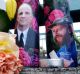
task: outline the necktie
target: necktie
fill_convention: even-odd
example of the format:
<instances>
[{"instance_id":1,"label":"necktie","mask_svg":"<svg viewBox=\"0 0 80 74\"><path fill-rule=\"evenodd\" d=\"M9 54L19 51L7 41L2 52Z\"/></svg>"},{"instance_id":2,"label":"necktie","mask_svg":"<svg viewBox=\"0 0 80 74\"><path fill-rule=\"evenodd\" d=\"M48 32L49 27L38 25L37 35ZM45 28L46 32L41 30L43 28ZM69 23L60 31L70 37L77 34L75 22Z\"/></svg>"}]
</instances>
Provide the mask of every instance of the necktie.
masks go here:
<instances>
[{"instance_id":1,"label":"necktie","mask_svg":"<svg viewBox=\"0 0 80 74\"><path fill-rule=\"evenodd\" d=\"M20 38L20 47L24 47L23 37L23 33L21 33Z\"/></svg>"}]
</instances>

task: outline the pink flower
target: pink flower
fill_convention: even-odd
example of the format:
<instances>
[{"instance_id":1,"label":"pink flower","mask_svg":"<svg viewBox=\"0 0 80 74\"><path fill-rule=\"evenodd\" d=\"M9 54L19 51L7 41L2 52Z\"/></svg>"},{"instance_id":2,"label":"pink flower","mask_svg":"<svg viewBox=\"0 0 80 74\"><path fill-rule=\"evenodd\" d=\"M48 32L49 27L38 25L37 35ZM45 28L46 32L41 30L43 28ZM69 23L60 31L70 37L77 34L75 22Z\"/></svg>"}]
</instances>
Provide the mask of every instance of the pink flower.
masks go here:
<instances>
[{"instance_id":1,"label":"pink flower","mask_svg":"<svg viewBox=\"0 0 80 74\"><path fill-rule=\"evenodd\" d=\"M50 21L47 20L45 23L45 26L50 26L51 25Z\"/></svg>"},{"instance_id":2,"label":"pink flower","mask_svg":"<svg viewBox=\"0 0 80 74\"><path fill-rule=\"evenodd\" d=\"M56 20L64 17L64 13L60 10L59 9L56 9L52 10L48 17L47 21L45 23L47 31L49 30L48 28L51 24L52 26L52 23Z\"/></svg>"},{"instance_id":3,"label":"pink flower","mask_svg":"<svg viewBox=\"0 0 80 74\"><path fill-rule=\"evenodd\" d=\"M32 20L32 27L34 31L38 32L38 24L36 19L35 16Z\"/></svg>"},{"instance_id":4,"label":"pink flower","mask_svg":"<svg viewBox=\"0 0 80 74\"><path fill-rule=\"evenodd\" d=\"M23 2L29 3L31 0L23 0Z\"/></svg>"},{"instance_id":5,"label":"pink flower","mask_svg":"<svg viewBox=\"0 0 80 74\"><path fill-rule=\"evenodd\" d=\"M33 12L37 13L36 12L38 7L39 0L20 0L21 3L29 3L31 6L33 10Z\"/></svg>"},{"instance_id":6,"label":"pink flower","mask_svg":"<svg viewBox=\"0 0 80 74\"><path fill-rule=\"evenodd\" d=\"M45 16L48 15L48 14L50 10L49 6L45 6L44 9L44 14Z\"/></svg>"},{"instance_id":7,"label":"pink flower","mask_svg":"<svg viewBox=\"0 0 80 74\"><path fill-rule=\"evenodd\" d=\"M47 33L49 30L49 28L47 28L51 25L50 21L47 20L45 23Z\"/></svg>"},{"instance_id":8,"label":"pink flower","mask_svg":"<svg viewBox=\"0 0 80 74\"><path fill-rule=\"evenodd\" d=\"M52 22L56 19L55 18L54 14L50 14L48 18L50 21L51 22Z\"/></svg>"},{"instance_id":9,"label":"pink flower","mask_svg":"<svg viewBox=\"0 0 80 74\"><path fill-rule=\"evenodd\" d=\"M51 11L50 15L54 15L55 19L55 20L61 18L65 17L64 16L64 13L60 10L58 9L54 9L56 10L52 10L52 13Z\"/></svg>"},{"instance_id":10,"label":"pink flower","mask_svg":"<svg viewBox=\"0 0 80 74\"><path fill-rule=\"evenodd\" d=\"M31 62L31 59L29 55L24 49L25 48L20 48L19 51L20 49L19 54L19 58L21 59L24 66L30 66Z\"/></svg>"}]
</instances>

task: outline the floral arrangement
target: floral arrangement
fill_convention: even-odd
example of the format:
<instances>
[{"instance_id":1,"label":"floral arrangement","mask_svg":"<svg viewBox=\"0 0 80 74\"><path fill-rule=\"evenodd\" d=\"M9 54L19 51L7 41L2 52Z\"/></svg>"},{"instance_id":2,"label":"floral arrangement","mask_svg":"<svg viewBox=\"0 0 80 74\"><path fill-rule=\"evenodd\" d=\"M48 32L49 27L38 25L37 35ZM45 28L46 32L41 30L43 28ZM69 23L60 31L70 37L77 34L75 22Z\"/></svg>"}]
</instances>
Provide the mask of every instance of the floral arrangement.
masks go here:
<instances>
[{"instance_id":1,"label":"floral arrangement","mask_svg":"<svg viewBox=\"0 0 80 74\"><path fill-rule=\"evenodd\" d=\"M24 48L20 48L19 51L19 58L21 59L23 66L34 67L38 67L39 65L39 50L38 49L34 49L30 48L29 51L25 51Z\"/></svg>"},{"instance_id":2,"label":"floral arrangement","mask_svg":"<svg viewBox=\"0 0 80 74\"><path fill-rule=\"evenodd\" d=\"M0 32L0 74L19 74L20 70L21 71L23 67L21 60L19 58L19 49L15 43L15 38L14 40L15 36L16 35L7 34L9 33Z\"/></svg>"},{"instance_id":3,"label":"floral arrangement","mask_svg":"<svg viewBox=\"0 0 80 74\"><path fill-rule=\"evenodd\" d=\"M47 29L48 32L48 28L56 19L63 18L64 17L64 13L60 10L59 9L55 9L51 11L46 21L45 20L45 25Z\"/></svg>"},{"instance_id":4,"label":"floral arrangement","mask_svg":"<svg viewBox=\"0 0 80 74\"><path fill-rule=\"evenodd\" d=\"M5 74L3 73L8 74L19 74L19 73L21 70L23 66L22 67L21 63L20 59L19 59L15 56L12 54L7 54L4 52L0 52L0 74Z\"/></svg>"}]
</instances>

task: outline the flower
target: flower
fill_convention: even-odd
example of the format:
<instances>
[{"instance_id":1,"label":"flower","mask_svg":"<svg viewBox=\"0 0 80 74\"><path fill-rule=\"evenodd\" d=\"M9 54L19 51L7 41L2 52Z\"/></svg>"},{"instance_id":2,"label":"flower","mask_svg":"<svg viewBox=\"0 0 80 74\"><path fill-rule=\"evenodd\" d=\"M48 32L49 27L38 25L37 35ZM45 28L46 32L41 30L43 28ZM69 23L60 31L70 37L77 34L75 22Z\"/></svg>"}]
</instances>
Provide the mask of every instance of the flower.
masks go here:
<instances>
[{"instance_id":1,"label":"flower","mask_svg":"<svg viewBox=\"0 0 80 74\"><path fill-rule=\"evenodd\" d=\"M7 54L3 52L0 52L0 74L5 74L3 73L8 74L15 73L16 71L20 72L22 70L23 66L21 63L20 59L18 59L15 55L11 54ZM3 59L4 57L4 61ZM1 60L2 60L2 61L1 62ZM17 63L17 64L16 65L16 63Z\"/></svg>"},{"instance_id":2,"label":"flower","mask_svg":"<svg viewBox=\"0 0 80 74\"><path fill-rule=\"evenodd\" d=\"M45 6L44 9L44 14L45 16L49 14L48 13L50 12L50 10L49 6Z\"/></svg>"},{"instance_id":3,"label":"flower","mask_svg":"<svg viewBox=\"0 0 80 74\"><path fill-rule=\"evenodd\" d=\"M64 17L64 13L60 10L59 9L55 9L51 11L45 23L46 27L47 32L48 31L48 27L57 19L63 18Z\"/></svg>"},{"instance_id":4,"label":"flower","mask_svg":"<svg viewBox=\"0 0 80 74\"><path fill-rule=\"evenodd\" d=\"M19 57L21 60L23 65L26 66L30 66L31 62L31 58L28 53L23 49L25 48L20 48L19 51Z\"/></svg>"},{"instance_id":5,"label":"flower","mask_svg":"<svg viewBox=\"0 0 80 74\"><path fill-rule=\"evenodd\" d=\"M53 21L57 19L62 18L64 17L64 13L60 10L59 9L55 9L51 11L50 15L51 17L51 15L55 17L55 19Z\"/></svg>"}]
</instances>

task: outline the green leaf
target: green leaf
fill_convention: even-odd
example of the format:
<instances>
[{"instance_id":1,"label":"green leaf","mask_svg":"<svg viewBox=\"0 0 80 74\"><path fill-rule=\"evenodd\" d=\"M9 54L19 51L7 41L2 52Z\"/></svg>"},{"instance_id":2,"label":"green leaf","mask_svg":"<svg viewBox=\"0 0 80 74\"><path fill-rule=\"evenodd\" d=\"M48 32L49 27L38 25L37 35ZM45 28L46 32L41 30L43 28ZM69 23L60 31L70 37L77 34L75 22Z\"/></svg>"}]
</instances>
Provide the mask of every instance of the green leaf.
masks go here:
<instances>
[{"instance_id":1,"label":"green leaf","mask_svg":"<svg viewBox=\"0 0 80 74\"><path fill-rule=\"evenodd\" d=\"M0 10L0 31L7 32L9 29L10 21L8 17L6 12L4 10Z\"/></svg>"}]
</instances>

